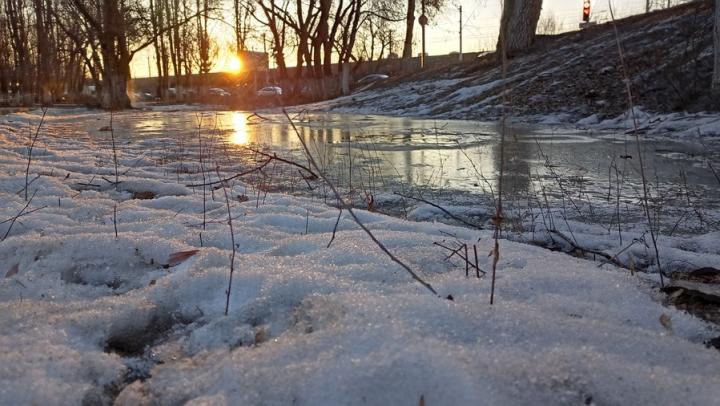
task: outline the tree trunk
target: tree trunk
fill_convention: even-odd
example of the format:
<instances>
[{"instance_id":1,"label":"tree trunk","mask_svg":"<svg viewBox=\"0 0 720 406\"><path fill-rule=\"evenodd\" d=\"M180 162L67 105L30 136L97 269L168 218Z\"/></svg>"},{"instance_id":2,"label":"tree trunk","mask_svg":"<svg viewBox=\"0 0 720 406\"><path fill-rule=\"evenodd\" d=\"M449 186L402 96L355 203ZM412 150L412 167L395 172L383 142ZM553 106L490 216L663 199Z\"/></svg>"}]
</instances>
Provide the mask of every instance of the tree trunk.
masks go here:
<instances>
[{"instance_id":1,"label":"tree trunk","mask_svg":"<svg viewBox=\"0 0 720 406\"><path fill-rule=\"evenodd\" d=\"M326 50L331 47L328 40L329 30L329 24L331 0L320 0L320 15L315 38L313 40L313 53L315 77L319 79L325 74L323 66L323 49Z\"/></svg>"},{"instance_id":2,"label":"tree trunk","mask_svg":"<svg viewBox=\"0 0 720 406\"><path fill-rule=\"evenodd\" d=\"M499 56L504 46L508 55L527 49L533 44L538 23L542 7L542 0L505 0L502 14L500 31L497 48Z\"/></svg>"},{"instance_id":3,"label":"tree trunk","mask_svg":"<svg viewBox=\"0 0 720 406\"><path fill-rule=\"evenodd\" d=\"M52 104L52 99L51 86L52 68L50 63L51 53L48 29L46 22L46 13L44 0L34 0L35 22L37 41L37 92L40 98L40 102L45 105Z\"/></svg>"},{"instance_id":4,"label":"tree trunk","mask_svg":"<svg viewBox=\"0 0 720 406\"><path fill-rule=\"evenodd\" d=\"M716 99L720 99L720 0L716 0L715 4L713 36L714 46L714 67L712 79L712 91L713 95Z\"/></svg>"},{"instance_id":5,"label":"tree trunk","mask_svg":"<svg viewBox=\"0 0 720 406\"><path fill-rule=\"evenodd\" d=\"M117 110L128 109L132 107L130 100L127 95L127 76L118 69L106 69L106 74L103 81L101 106L106 109L111 110Z\"/></svg>"},{"instance_id":6,"label":"tree trunk","mask_svg":"<svg viewBox=\"0 0 720 406\"><path fill-rule=\"evenodd\" d=\"M100 35L104 67L103 84L101 104L103 108L113 110L132 108L127 92L127 84L130 77L130 58L125 31L125 23L118 0L106 0L103 5L103 24L104 30Z\"/></svg>"},{"instance_id":7,"label":"tree trunk","mask_svg":"<svg viewBox=\"0 0 720 406\"><path fill-rule=\"evenodd\" d=\"M412 47L413 37L414 23L415 17L414 17L416 1L414 0L408 0L408 4L406 20L406 31L403 51L402 58L407 59L412 57Z\"/></svg>"}]
</instances>

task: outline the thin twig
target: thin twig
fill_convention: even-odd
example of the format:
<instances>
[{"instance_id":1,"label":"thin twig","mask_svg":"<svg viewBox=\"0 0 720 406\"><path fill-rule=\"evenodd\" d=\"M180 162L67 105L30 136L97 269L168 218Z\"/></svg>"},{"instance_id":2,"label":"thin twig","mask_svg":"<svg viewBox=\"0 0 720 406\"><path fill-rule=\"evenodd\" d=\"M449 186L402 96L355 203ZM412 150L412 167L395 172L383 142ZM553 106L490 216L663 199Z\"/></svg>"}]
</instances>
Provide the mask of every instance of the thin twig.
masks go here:
<instances>
[{"instance_id":1,"label":"thin twig","mask_svg":"<svg viewBox=\"0 0 720 406\"><path fill-rule=\"evenodd\" d=\"M205 171L203 159L202 138L201 134L201 130L203 118L203 113L200 113L198 120L198 145L199 161L203 184L202 188L203 196L203 220L202 227L204 231L206 228L206 212L207 190L204 184L206 181ZM201 247L202 245L202 236L201 238ZM200 234L202 235L202 231Z\"/></svg>"},{"instance_id":2,"label":"thin twig","mask_svg":"<svg viewBox=\"0 0 720 406\"><path fill-rule=\"evenodd\" d=\"M618 257L627 250L637 243L642 242L643 242L644 236L644 234L641 238L637 238L632 240L631 243L626 246L611 257L616 260L617 260ZM601 267L606 264L613 261L606 260L601 262L597 267ZM632 273L633 269L627 266L621 266L623 267L631 270Z\"/></svg>"},{"instance_id":3,"label":"thin twig","mask_svg":"<svg viewBox=\"0 0 720 406\"><path fill-rule=\"evenodd\" d=\"M503 209L502 205L503 191L504 161L505 148L506 120L507 116L506 112L507 98L507 55L506 30L500 29L500 36L502 71L503 95L501 126L500 149L498 188L498 194L496 212L493 218L493 222L495 227L494 234L494 239L492 269L490 305L494 304L497 265L499 261L500 257L499 239L501 234L503 218Z\"/></svg>"},{"instance_id":4,"label":"thin twig","mask_svg":"<svg viewBox=\"0 0 720 406\"><path fill-rule=\"evenodd\" d=\"M0 242L4 241L8 236L17 219L24 215L25 211L32 201L34 197L37 192L37 188L30 197L23 208L20 211L17 215L9 219L10 220L10 224L6 232ZM43 206L34 210L32 211L36 211L46 207L47 206ZM5 220L3 223L6 222Z\"/></svg>"},{"instance_id":5,"label":"thin twig","mask_svg":"<svg viewBox=\"0 0 720 406\"><path fill-rule=\"evenodd\" d=\"M269 158L297 167L307 172L309 175L307 178L304 176L302 177L307 180L317 179L318 177L311 169L301 164L279 157L278 157L276 153L270 154L263 152L259 150L248 147L245 148L255 153L263 156Z\"/></svg>"},{"instance_id":6,"label":"thin twig","mask_svg":"<svg viewBox=\"0 0 720 406\"><path fill-rule=\"evenodd\" d=\"M633 122L634 130L634 137L635 137L643 189L643 205L655 253L661 287L664 287L664 277L660 259L655 230L649 208L649 195L641 145L638 132L639 128L638 121L635 112L631 86L629 74L627 69L621 44L615 20L613 8L610 0L608 0L608 4L616 41L619 56L627 94L628 102Z\"/></svg>"},{"instance_id":7,"label":"thin twig","mask_svg":"<svg viewBox=\"0 0 720 406\"><path fill-rule=\"evenodd\" d=\"M21 214L17 216L16 215L17 218L25 216L37 211L38 211L48 206L44 206L30 210L25 211ZM16 217L14 216L14 217L6 219L7 220L0 221L0 224L5 224L5 223L13 221L13 220Z\"/></svg>"},{"instance_id":8,"label":"thin twig","mask_svg":"<svg viewBox=\"0 0 720 406\"><path fill-rule=\"evenodd\" d=\"M224 193L227 211L228 218L227 222L229 226L232 246L232 252L230 266L230 272L228 286L226 293L226 299L225 314L227 317L229 310L229 306L234 270L234 262L236 254L236 248L235 244L232 218L228 194L224 183L223 182L222 187ZM218 177L220 177L219 165L216 170Z\"/></svg>"},{"instance_id":9,"label":"thin twig","mask_svg":"<svg viewBox=\"0 0 720 406\"><path fill-rule=\"evenodd\" d=\"M422 285L433 294L438 295L437 291L427 282L425 281L407 265L388 250L388 248L377 239L374 235L359 219L350 205L345 208L356 223L371 239L391 260L399 265L409 273L411 277ZM320 169L310 152L305 141L285 109L282 110L288 120L301 143L304 149L310 164L314 168L321 179L326 183L333 193L338 202L342 202L341 196L334 185L329 181L325 175Z\"/></svg>"},{"instance_id":10,"label":"thin twig","mask_svg":"<svg viewBox=\"0 0 720 406\"><path fill-rule=\"evenodd\" d=\"M39 132L44 122L48 108L43 106L42 111L43 113L40 122L32 139L28 151L28 160L25 173L25 179L24 200L28 202L29 173L30 165L31 165L32 153L34 146L39 135Z\"/></svg>"},{"instance_id":11,"label":"thin twig","mask_svg":"<svg viewBox=\"0 0 720 406\"><path fill-rule=\"evenodd\" d=\"M563 233L557 230L548 230L549 233L554 234L560 237L574 249L580 251L600 256L606 259L605 263L609 262L619 267L624 268L629 268L627 266L620 262L612 256L602 251L592 249L583 247L579 245L570 238Z\"/></svg>"},{"instance_id":12,"label":"thin twig","mask_svg":"<svg viewBox=\"0 0 720 406\"><path fill-rule=\"evenodd\" d=\"M117 204L114 204L113 219L114 228L115 236L116 240L118 238L117 221Z\"/></svg>"},{"instance_id":13,"label":"thin twig","mask_svg":"<svg viewBox=\"0 0 720 406\"><path fill-rule=\"evenodd\" d=\"M330 248L331 245L335 238L337 229L339 224L340 219L342 214L342 208L340 208L338 214L335 225L333 229L332 236L329 242L328 243L326 248Z\"/></svg>"},{"instance_id":14,"label":"thin twig","mask_svg":"<svg viewBox=\"0 0 720 406\"><path fill-rule=\"evenodd\" d=\"M710 162L708 160L708 165L719 184L720 182L720 177Z\"/></svg>"},{"instance_id":15,"label":"thin twig","mask_svg":"<svg viewBox=\"0 0 720 406\"><path fill-rule=\"evenodd\" d=\"M477 245L475 244L473 244L474 256L475 260L476 276L478 278L480 278L480 273L481 271L484 275L486 273L480 269L479 266L478 254L477 249Z\"/></svg>"},{"instance_id":16,"label":"thin twig","mask_svg":"<svg viewBox=\"0 0 720 406\"><path fill-rule=\"evenodd\" d=\"M109 125L110 129L112 143L113 155L114 166L115 180L115 187L117 191L119 185L118 176L118 168L117 153L113 125L113 113L111 109L110 114L110 121Z\"/></svg>"},{"instance_id":17,"label":"thin twig","mask_svg":"<svg viewBox=\"0 0 720 406\"><path fill-rule=\"evenodd\" d=\"M262 163L262 164L256 167L246 171L239 173L227 178L216 180L218 181L206 182L198 184L186 184L185 187L199 187L210 186L218 184L222 184L223 185L231 180L256 172L260 171L271 162L274 160L271 158Z\"/></svg>"},{"instance_id":18,"label":"thin twig","mask_svg":"<svg viewBox=\"0 0 720 406\"><path fill-rule=\"evenodd\" d=\"M470 268L474 268L476 270L476 274L477 278L481 278L480 273L484 274L485 276L486 272L479 268L479 263L477 253L477 246L473 245L475 256L475 263L472 263L468 257L467 252L464 257L461 251L464 249L467 250L467 245L465 244L460 245L456 250L443 244L438 242L433 242L433 244L438 246L451 252L446 258L447 261L456 255L464 261L466 262L466 275Z\"/></svg>"}]
</instances>

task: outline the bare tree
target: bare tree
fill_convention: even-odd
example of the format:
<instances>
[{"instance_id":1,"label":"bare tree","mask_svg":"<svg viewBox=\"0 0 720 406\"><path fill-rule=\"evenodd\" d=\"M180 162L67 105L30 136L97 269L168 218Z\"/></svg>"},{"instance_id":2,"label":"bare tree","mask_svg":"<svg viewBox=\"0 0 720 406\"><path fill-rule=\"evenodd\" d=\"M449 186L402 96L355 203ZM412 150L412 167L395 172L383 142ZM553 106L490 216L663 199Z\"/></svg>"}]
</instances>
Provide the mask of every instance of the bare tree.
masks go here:
<instances>
[{"instance_id":1,"label":"bare tree","mask_svg":"<svg viewBox=\"0 0 720 406\"><path fill-rule=\"evenodd\" d=\"M234 25L236 48L236 52L245 51L247 48L247 44L250 34L253 30L252 21L250 17L255 13L255 2L248 0L233 0L234 22L233 27Z\"/></svg>"},{"instance_id":2,"label":"bare tree","mask_svg":"<svg viewBox=\"0 0 720 406\"><path fill-rule=\"evenodd\" d=\"M33 0L36 35L36 52L37 80L36 82L38 87L37 92L40 96L40 101L44 104L51 104L53 101L52 92L53 94L54 61L56 54L54 48L54 40L51 14L48 9L53 7L51 0Z\"/></svg>"},{"instance_id":3,"label":"bare tree","mask_svg":"<svg viewBox=\"0 0 720 406\"><path fill-rule=\"evenodd\" d=\"M282 0L285 2L279 7L274 0L259 0L258 3L263 13L265 20L258 16L254 16L258 22L264 25L270 30L272 37L272 52L280 78L287 78L288 76L284 54L286 39L286 27L285 22L278 17L288 12L289 5L288 0Z\"/></svg>"},{"instance_id":4,"label":"bare tree","mask_svg":"<svg viewBox=\"0 0 720 406\"><path fill-rule=\"evenodd\" d=\"M18 94L22 97L24 103L28 104L32 102L33 81L32 74L32 61L31 63L29 32L27 12L28 12L25 0L5 0L5 12L7 19L7 24L14 64L13 68L14 72L11 82L11 87L13 87L13 93Z\"/></svg>"},{"instance_id":5,"label":"bare tree","mask_svg":"<svg viewBox=\"0 0 720 406\"><path fill-rule=\"evenodd\" d=\"M353 56L353 51L361 21L363 7L366 3L361 0L354 0L349 5L343 19L340 24L341 30L336 46L339 54L339 58L341 90L343 94L348 94L350 90L350 68L349 63Z\"/></svg>"},{"instance_id":6,"label":"bare tree","mask_svg":"<svg viewBox=\"0 0 720 406\"><path fill-rule=\"evenodd\" d=\"M141 50L156 43L156 37L165 35L178 26L184 25L193 19L202 15L207 16L209 9L205 0L206 7L197 10L195 14L187 16L182 20L173 25L164 25L155 32L143 28L148 21L146 17L148 13L141 1L137 0L71 0L71 4L89 27L91 32L96 34L103 66L102 79L101 106L108 109L122 109L132 107L127 92L127 85L130 78L130 64L135 54Z\"/></svg>"}]
</instances>

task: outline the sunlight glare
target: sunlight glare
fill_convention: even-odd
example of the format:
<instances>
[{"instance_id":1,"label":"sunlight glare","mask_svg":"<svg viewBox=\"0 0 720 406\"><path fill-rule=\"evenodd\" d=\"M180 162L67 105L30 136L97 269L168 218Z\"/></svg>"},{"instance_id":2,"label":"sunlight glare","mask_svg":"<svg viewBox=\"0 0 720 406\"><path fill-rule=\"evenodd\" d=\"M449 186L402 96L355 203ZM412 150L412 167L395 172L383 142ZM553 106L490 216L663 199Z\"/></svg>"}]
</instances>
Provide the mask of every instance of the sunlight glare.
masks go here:
<instances>
[{"instance_id":1,"label":"sunlight glare","mask_svg":"<svg viewBox=\"0 0 720 406\"><path fill-rule=\"evenodd\" d=\"M246 118L246 114L238 112L234 112L232 115L232 125L233 131L231 134L230 142L237 145L244 145L248 144L249 140L248 129Z\"/></svg>"},{"instance_id":2,"label":"sunlight glare","mask_svg":"<svg viewBox=\"0 0 720 406\"><path fill-rule=\"evenodd\" d=\"M239 73L242 69L242 63L240 59L236 56L232 56L229 62L228 66L231 73L235 73L235 74Z\"/></svg>"}]
</instances>

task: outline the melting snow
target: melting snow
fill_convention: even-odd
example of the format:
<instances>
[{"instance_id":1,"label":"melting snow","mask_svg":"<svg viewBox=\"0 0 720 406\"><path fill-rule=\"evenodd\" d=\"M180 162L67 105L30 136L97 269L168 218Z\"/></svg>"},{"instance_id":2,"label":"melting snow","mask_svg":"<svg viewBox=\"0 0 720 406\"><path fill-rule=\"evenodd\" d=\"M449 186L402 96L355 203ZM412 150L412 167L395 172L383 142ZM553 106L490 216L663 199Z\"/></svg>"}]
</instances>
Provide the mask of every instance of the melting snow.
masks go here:
<instances>
[{"instance_id":1,"label":"melting snow","mask_svg":"<svg viewBox=\"0 0 720 406\"><path fill-rule=\"evenodd\" d=\"M41 133L30 169L30 192L38 190L28 209L40 209L19 218L0 248L0 277L16 263L20 272L0 280L0 404L36 404L77 403L233 405L244 404L417 404L422 396L427 404L714 404L720 397L720 353L701 344L718 333L717 329L683 312L661 306L650 281L621 270L518 243L502 241L495 306L489 306L490 278L465 278L464 269L445 260L447 252L432 243L450 239L478 245L482 270L490 270L491 234L437 223L410 222L360 210L362 221L393 251L452 302L430 294L383 254L344 213L334 243L327 249L338 212L317 200L272 194L260 201L231 201L237 252L229 316L223 316L231 246L222 191L207 194L207 227L203 231L203 193L184 185L199 181L200 173L173 173L178 162L157 158L167 152L166 139L143 140L147 160L132 168L136 156L121 160L119 188L113 187L112 153L107 144L82 134L63 135L61 123L70 118L53 110L52 125ZM38 122L37 113L0 117L0 221L13 217L22 209L28 121ZM177 251L200 250L178 265L168 267L168 258ZM239 182L228 184L232 196L245 194L247 186ZM133 192L152 192L153 199L133 199ZM696 247L713 247L709 239L696 239ZM7 233L10 222L0 223L0 235ZM114 231L115 208L118 236Z\"/></svg>"}]
</instances>

